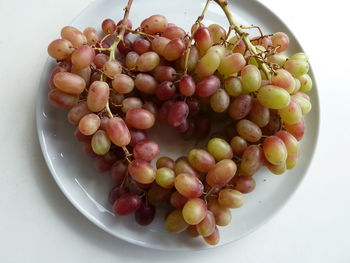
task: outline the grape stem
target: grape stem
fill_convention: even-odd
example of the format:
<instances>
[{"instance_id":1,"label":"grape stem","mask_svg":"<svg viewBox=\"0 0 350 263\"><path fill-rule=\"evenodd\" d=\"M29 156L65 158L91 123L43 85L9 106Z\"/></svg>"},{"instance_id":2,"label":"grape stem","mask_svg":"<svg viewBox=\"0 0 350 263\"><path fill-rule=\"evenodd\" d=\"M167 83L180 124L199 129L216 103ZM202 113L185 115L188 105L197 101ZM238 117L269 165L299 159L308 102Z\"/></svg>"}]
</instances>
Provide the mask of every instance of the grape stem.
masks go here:
<instances>
[{"instance_id":1,"label":"grape stem","mask_svg":"<svg viewBox=\"0 0 350 263\"><path fill-rule=\"evenodd\" d=\"M249 34L243 31L243 29L236 23L230 10L228 6L228 2L225 0L214 0L222 9L224 12L229 22L230 26L242 39L248 48L251 54L255 55L259 54L258 53L255 47L250 41L248 36ZM271 73L266 64L267 63L261 63L261 67L263 71L269 80L271 79Z\"/></svg>"},{"instance_id":2,"label":"grape stem","mask_svg":"<svg viewBox=\"0 0 350 263\"><path fill-rule=\"evenodd\" d=\"M215 187L211 187L209 191L206 193L204 197L205 201L207 201L207 197L211 195L211 194L215 189Z\"/></svg>"},{"instance_id":3,"label":"grape stem","mask_svg":"<svg viewBox=\"0 0 350 263\"><path fill-rule=\"evenodd\" d=\"M119 33L113 43L108 49L109 53L110 51L109 61L114 61L115 59L115 51L119 42L123 40L126 29L127 22L133 0L128 0L128 2L125 8L124 9L124 16L121 24Z\"/></svg>"},{"instance_id":4,"label":"grape stem","mask_svg":"<svg viewBox=\"0 0 350 263\"><path fill-rule=\"evenodd\" d=\"M134 34L138 34L146 37L154 39L155 38L156 38L154 35L148 34L141 31L140 32L140 28L138 28L135 30L127 28L126 27L126 31L130 32Z\"/></svg>"},{"instance_id":5,"label":"grape stem","mask_svg":"<svg viewBox=\"0 0 350 263\"><path fill-rule=\"evenodd\" d=\"M184 75L186 75L188 70L188 62L189 58L190 50L194 35L195 31L194 29L189 39L188 40L186 47L185 56L184 71ZM198 26L199 27L202 20L203 20L206 13L208 9L209 5L212 0L207 0L202 12L200 16L199 16L195 22Z\"/></svg>"}]
</instances>

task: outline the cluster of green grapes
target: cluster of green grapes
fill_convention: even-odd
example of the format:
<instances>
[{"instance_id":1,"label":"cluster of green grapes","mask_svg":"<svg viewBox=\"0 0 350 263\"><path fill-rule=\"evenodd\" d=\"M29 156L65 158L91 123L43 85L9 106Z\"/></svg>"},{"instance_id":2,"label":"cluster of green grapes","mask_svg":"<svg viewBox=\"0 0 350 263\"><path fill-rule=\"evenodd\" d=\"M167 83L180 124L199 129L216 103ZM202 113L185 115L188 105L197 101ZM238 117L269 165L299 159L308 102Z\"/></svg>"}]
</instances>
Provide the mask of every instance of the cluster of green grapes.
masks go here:
<instances>
[{"instance_id":1,"label":"cluster of green grapes","mask_svg":"<svg viewBox=\"0 0 350 263\"><path fill-rule=\"evenodd\" d=\"M95 159L95 168L101 172L108 171L115 185L109 195L109 200L116 215L124 216L134 213L136 222L142 225L149 225L155 217L155 206L164 203L170 204L173 208L165 218L165 226L168 231L177 233L186 230L192 236L202 236L207 244L214 245L220 240L217 226L227 226L231 220L231 209L243 206L243 195L254 190L255 184L253 175L264 165L274 174L280 174L295 166L299 155L298 141L303 137L305 130L304 116L312 109L308 93L312 87L307 56L302 52L289 57L283 54L289 44L289 37L281 32L252 38L246 33L238 32L231 38L224 28L216 24L206 26L201 23L203 16L199 17L189 34L162 15L154 15L144 20L137 29L132 29L132 22L127 18L131 6L127 6L123 19L116 24L111 18L102 22L102 34L90 26L82 32L70 25L61 29L61 38L49 43L48 54L59 62L52 71L49 82L50 90L47 98L53 105L68 110L68 121L76 126L75 137L84 144L84 152ZM187 155L174 160L168 157L160 157L156 162L156 169L151 162L161 153L158 143L148 138L147 130L154 126L157 120L173 127L186 139L190 138L203 139L210 137L206 149L193 149ZM210 125L218 120L227 124L225 132L212 136Z\"/></svg>"}]
</instances>

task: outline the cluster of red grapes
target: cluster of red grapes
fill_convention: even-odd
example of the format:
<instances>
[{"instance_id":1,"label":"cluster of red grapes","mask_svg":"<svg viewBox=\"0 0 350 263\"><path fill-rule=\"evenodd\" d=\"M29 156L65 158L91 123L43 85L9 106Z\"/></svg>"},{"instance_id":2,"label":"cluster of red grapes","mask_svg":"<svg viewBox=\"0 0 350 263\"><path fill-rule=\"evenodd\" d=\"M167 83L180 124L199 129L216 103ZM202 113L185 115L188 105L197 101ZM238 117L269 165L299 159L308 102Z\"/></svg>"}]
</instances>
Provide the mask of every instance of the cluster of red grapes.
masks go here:
<instances>
[{"instance_id":1,"label":"cluster of red grapes","mask_svg":"<svg viewBox=\"0 0 350 263\"><path fill-rule=\"evenodd\" d=\"M289 37L282 32L250 38L248 34L237 32L231 39L225 29L218 24L202 25L200 17L192 27L190 34L161 15L154 15L144 20L138 28L133 31L131 21L127 19L129 7L123 19L116 24L112 19L105 19L102 24L103 38L96 29L89 27L82 32L70 25L61 29L61 38L49 43L48 52L59 63L52 71L49 83L50 88L48 99L55 106L68 110L68 122L78 126L75 131L76 138L84 143L84 152L95 159L95 168L103 172L108 170L115 185L109 195L109 200L116 215L124 216L133 213L138 224L149 225L155 217L155 206L167 202L174 208L165 218L166 229L171 232L181 232L185 230L192 236L201 235L208 244L215 245L219 240L218 226L227 226L231 219L230 208L240 208L243 203L243 194L251 192L255 187L254 174L264 165L273 173L280 174L295 166L299 155L298 141L303 137L305 126L303 116L311 110L310 99L306 93L312 89L312 81L308 73L309 67L307 55L299 52L288 58L282 52L288 48ZM161 152L157 143L148 139L147 130L154 126L157 120L175 128L185 138L205 139L210 135L212 122L220 121L227 124L222 133L212 135L205 149L193 149L186 155L175 160L163 156L156 161L156 169L151 163Z\"/></svg>"}]
</instances>

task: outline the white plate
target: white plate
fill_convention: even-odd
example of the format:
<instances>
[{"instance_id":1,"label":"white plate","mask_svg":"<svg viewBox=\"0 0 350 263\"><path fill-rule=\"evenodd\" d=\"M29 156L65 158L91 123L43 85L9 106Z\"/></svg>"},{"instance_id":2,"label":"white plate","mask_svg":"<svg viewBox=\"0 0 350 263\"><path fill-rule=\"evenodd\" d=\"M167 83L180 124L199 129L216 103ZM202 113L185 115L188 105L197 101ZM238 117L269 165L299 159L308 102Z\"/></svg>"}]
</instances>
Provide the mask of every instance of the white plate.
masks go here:
<instances>
[{"instance_id":1,"label":"white plate","mask_svg":"<svg viewBox=\"0 0 350 263\"><path fill-rule=\"evenodd\" d=\"M48 87L47 82L50 71L54 64L53 60L49 59L45 66L40 85L36 115L37 119L37 128L42 150L48 166L59 187L76 208L91 221L107 232L126 241L147 247L165 250L191 250L208 248L200 238L189 238L185 233L176 235L168 233L164 230L162 216L158 214L157 219L148 227L137 226L132 217L115 217L107 200L108 192L112 186L107 174L100 174L94 169L92 160L84 155L82 151L82 145L73 138L74 127L66 121L66 111L55 108L48 103L47 99ZM241 209L232 210L233 216L232 222L229 226L220 228L221 238L219 246L235 241L256 229L265 222L283 206L298 186L305 175L312 158L317 140L319 124L319 108L317 92L315 87L310 95L312 100L313 110L306 118L307 132L301 144L302 154L299 163L295 169L279 176L273 175L264 169L255 176L257 187L251 194L246 195L245 205ZM130 17L134 25L139 25L142 19L157 13L167 16L169 20L188 30L202 10L205 0L195 1L182 0L172 1L150 0L145 1L135 0L131 12ZM301 47L291 32L278 17L261 4L252 0L235 0L230 6L239 24L248 25L254 24L259 25L268 33L283 31L289 35L291 44L289 49L290 53L301 51ZM72 25L82 30L88 26L99 27L102 20L109 17L119 20L122 16L122 9L127 1L100 0L94 2L89 6L73 21ZM176 133L167 128L167 133L154 133L153 137L161 144L161 155L168 155L176 157L184 154L195 145L182 142ZM221 9L213 2L205 18L205 24L216 23L228 25ZM57 28L57 37L61 29Z\"/></svg>"}]
</instances>

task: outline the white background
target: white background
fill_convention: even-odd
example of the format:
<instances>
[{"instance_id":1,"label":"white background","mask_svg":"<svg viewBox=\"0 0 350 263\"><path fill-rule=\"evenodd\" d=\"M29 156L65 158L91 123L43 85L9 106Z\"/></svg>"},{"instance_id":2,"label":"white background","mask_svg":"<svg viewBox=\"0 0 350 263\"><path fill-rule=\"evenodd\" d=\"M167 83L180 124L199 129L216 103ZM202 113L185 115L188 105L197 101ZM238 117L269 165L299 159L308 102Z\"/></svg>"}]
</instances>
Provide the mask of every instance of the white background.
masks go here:
<instances>
[{"instance_id":1,"label":"white background","mask_svg":"<svg viewBox=\"0 0 350 263\"><path fill-rule=\"evenodd\" d=\"M319 141L316 154L305 180L287 205L270 221L258 230L238 242L211 250L187 253L160 252L131 245L108 235L87 220L68 202L51 177L41 154L35 129L34 109L41 71L47 57L46 48L48 43L56 37L59 29L70 22L92 0L26 0L0 0L0 262L52 262L142 262L279 262L350 262L350 168L350 114L349 15L345 0L321 1L293 0L263 0L262 2L282 18L298 38L311 59L318 85L321 103L321 125Z\"/></svg>"}]
</instances>

